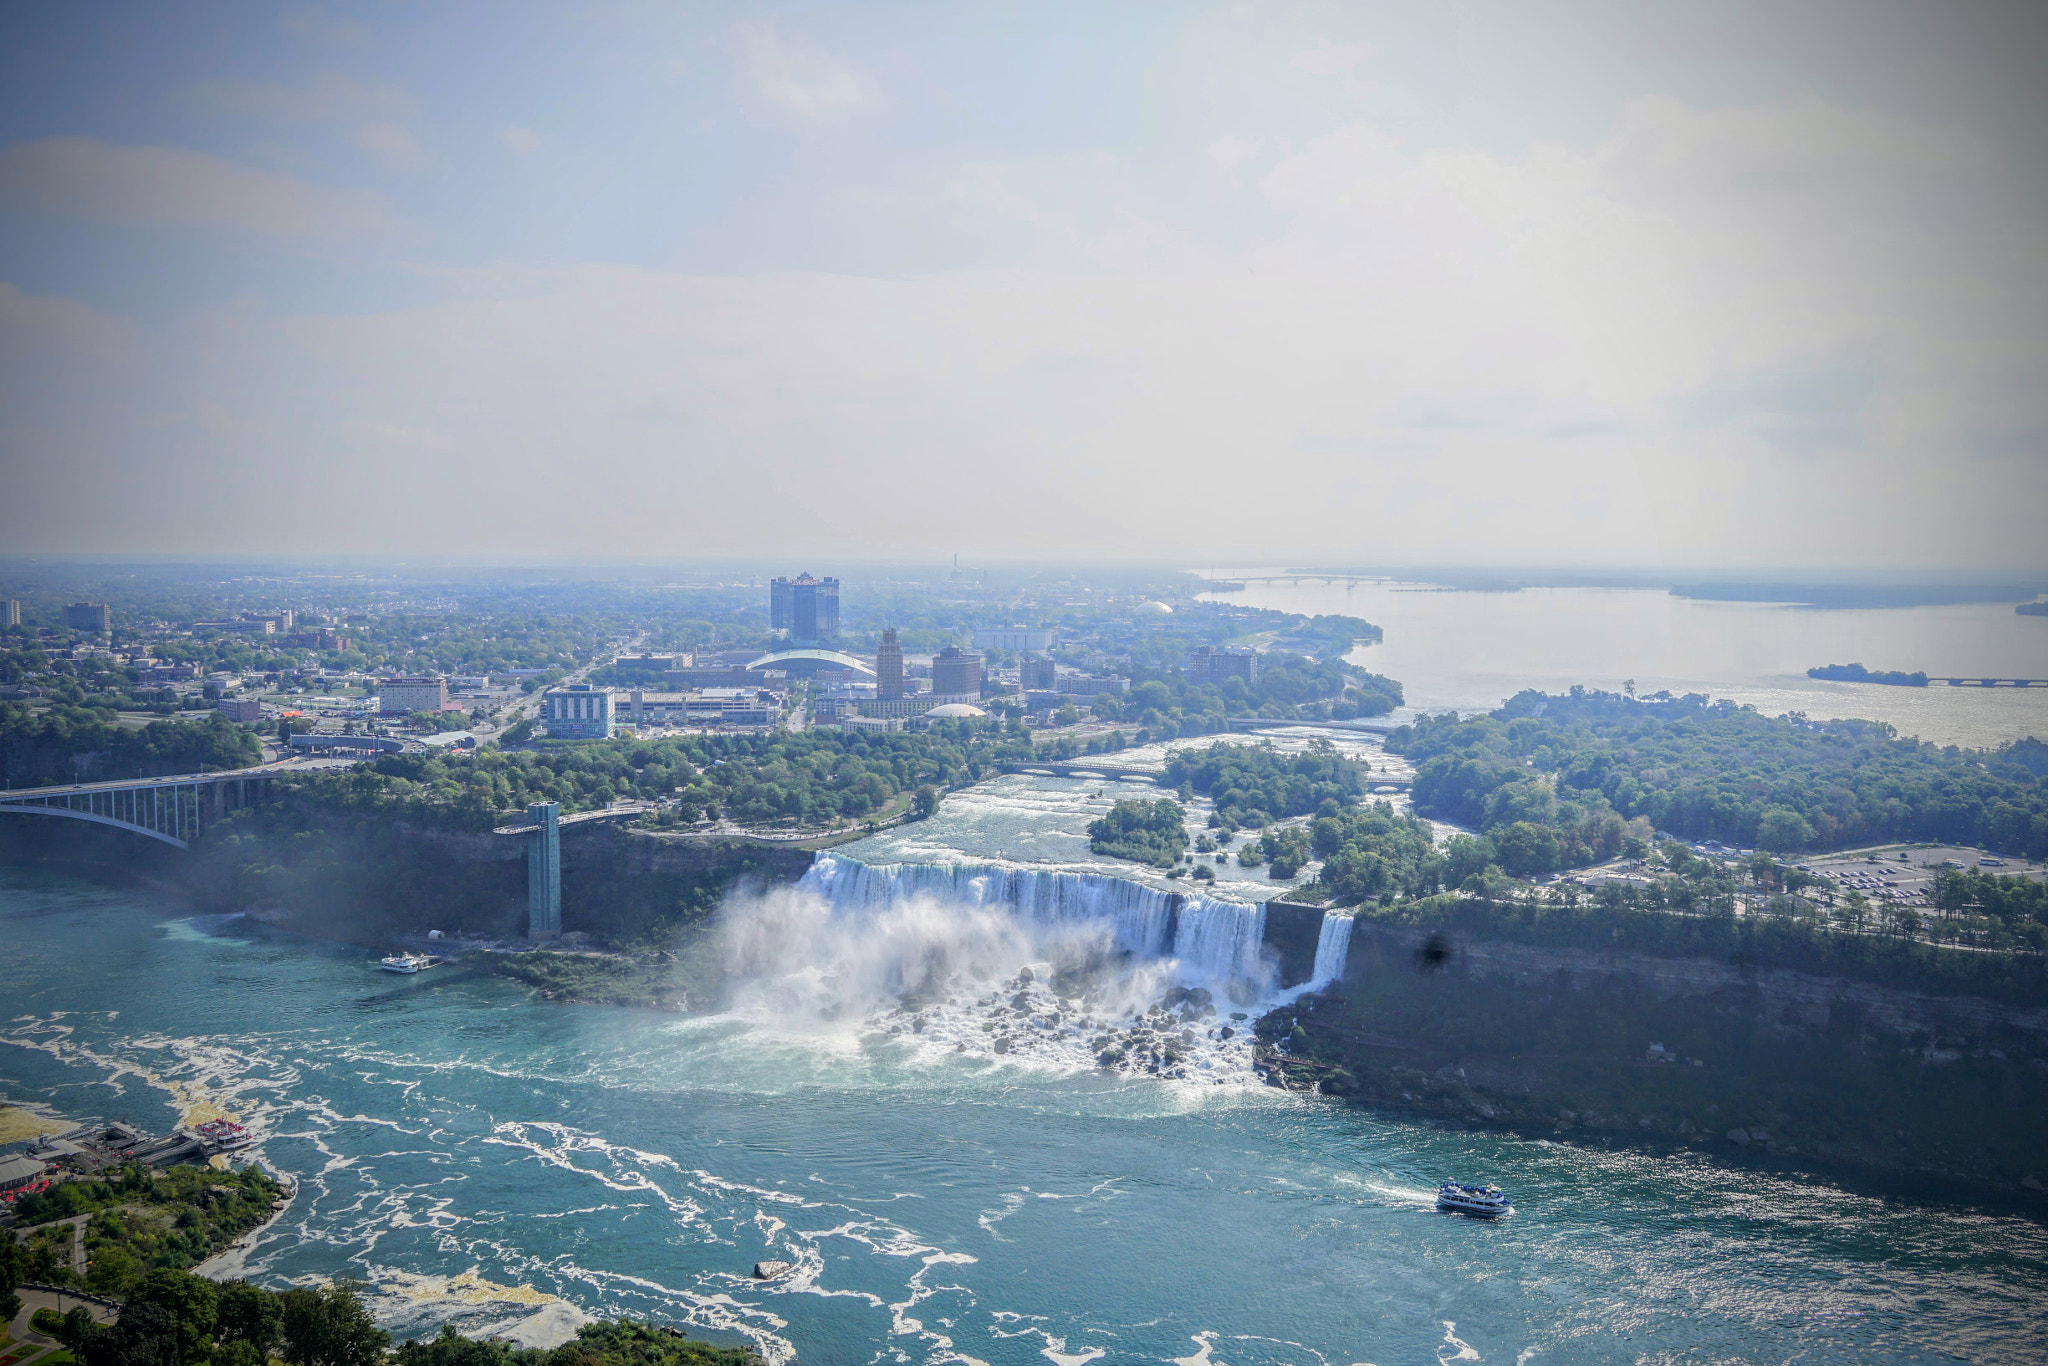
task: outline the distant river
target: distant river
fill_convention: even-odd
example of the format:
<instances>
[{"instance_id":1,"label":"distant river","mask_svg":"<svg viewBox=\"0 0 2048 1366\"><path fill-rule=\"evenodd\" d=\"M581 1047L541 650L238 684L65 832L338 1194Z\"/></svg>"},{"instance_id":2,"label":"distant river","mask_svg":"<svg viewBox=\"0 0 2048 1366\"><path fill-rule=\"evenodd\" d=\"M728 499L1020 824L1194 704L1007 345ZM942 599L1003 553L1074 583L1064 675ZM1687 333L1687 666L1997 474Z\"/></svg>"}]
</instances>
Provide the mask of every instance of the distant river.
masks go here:
<instances>
[{"instance_id":1,"label":"distant river","mask_svg":"<svg viewBox=\"0 0 2048 1366\"><path fill-rule=\"evenodd\" d=\"M239 1266L268 1285L346 1273L368 1280L380 1319L408 1336L448 1321L547 1342L587 1313L643 1315L754 1343L776 1360L849 1366L881 1362L1343 1366L1347 1363L2007 1363L2048 1360L2048 1234L2003 1211L1715 1162L1449 1129L1252 1086L1101 1077L1092 1068L958 1055L801 1010L684 1019L643 1011L544 1004L506 983L436 969L413 979L377 974L359 951L188 920L144 897L0 869L0 1093L79 1117L128 1118L157 1130L218 1105L255 1126L264 1159L299 1180L300 1197ZM1521 1213L1496 1227L1433 1213L1430 1188L1446 1174L1495 1179L1515 1195ZM793 1277L763 1285L746 1274L763 1257L795 1263Z\"/></svg>"},{"instance_id":2,"label":"distant river","mask_svg":"<svg viewBox=\"0 0 2048 1366\"><path fill-rule=\"evenodd\" d=\"M2048 740L2048 690L1919 689L1816 681L1804 676L1809 667L1857 661L1874 670L1924 671L1931 676L2048 677L2048 617L2019 617L2008 603L1848 611L1683 599L1658 589L1533 589L1510 592L1451 591L1422 584L1382 581L1352 585L1256 583L1215 600L1301 613L1356 615L1385 628L1384 642L1352 653L1351 661L1401 681L1412 708L1491 709L1525 687L1557 692L1576 684L1616 691L1630 678L1640 691L1702 692L1754 705L1770 715L1799 710L1815 719L1872 718L1936 743L1991 746L2030 735ZM1219 576L1283 572L1269 568L1207 571Z\"/></svg>"}]
</instances>

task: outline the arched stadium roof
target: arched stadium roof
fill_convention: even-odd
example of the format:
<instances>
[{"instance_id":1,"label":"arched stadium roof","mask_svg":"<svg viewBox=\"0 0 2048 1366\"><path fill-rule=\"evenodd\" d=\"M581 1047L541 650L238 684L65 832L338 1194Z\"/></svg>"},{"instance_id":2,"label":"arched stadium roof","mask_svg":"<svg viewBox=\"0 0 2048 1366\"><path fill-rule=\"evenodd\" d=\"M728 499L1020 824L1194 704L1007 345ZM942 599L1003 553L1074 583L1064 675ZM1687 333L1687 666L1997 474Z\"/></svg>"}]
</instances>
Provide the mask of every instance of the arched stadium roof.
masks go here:
<instances>
[{"instance_id":1,"label":"arched stadium roof","mask_svg":"<svg viewBox=\"0 0 2048 1366\"><path fill-rule=\"evenodd\" d=\"M835 668L849 670L869 678L876 676L873 667L859 658L836 651L813 648L798 648L771 653L753 661L746 666L750 670L767 669L797 664L815 670L819 668Z\"/></svg>"}]
</instances>

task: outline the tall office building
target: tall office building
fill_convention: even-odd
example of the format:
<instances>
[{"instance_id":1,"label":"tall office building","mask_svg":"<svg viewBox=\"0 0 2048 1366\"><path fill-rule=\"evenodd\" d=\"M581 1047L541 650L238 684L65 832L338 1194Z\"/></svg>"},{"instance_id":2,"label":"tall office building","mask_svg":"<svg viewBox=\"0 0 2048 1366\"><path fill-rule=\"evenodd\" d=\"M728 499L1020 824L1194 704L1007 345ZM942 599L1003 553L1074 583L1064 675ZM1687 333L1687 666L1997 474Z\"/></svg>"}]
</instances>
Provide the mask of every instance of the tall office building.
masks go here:
<instances>
[{"instance_id":1,"label":"tall office building","mask_svg":"<svg viewBox=\"0 0 2048 1366\"><path fill-rule=\"evenodd\" d=\"M1053 690L1056 682L1056 667L1053 660L1039 656L1028 656L1020 662L1020 686L1027 690Z\"/></svg>"},{"instance_id":2,"label":"tall office building","mask_svg":"<svg viewBox=\"0 0 2048 1366\"><path fill-rule=\"evenodd\" d=\"M963 651L958 646L947 646L932 662L933 694L950 696L977 695L980 691L982 659L979 655Z\"/></svg>"},{"instance_id":3,"label":"tall office building","mask_svg":"<svg viewBox=\"0 0 2048 1366\"><path fill-rule=\"evenodd\" d=\"M794 641L812 642L836 638L839 626L839 581L835 578L814 578L807 572L793 579L779 578L771 580L771 630L787 632Z\"/></svg>"},{"instance_id":4,"label":"tall office building","mask_svg":"<svg viewBox=\"0 0 2048 1366\"><path fill-rule=\"evenodd\" d=\"M882 700L894 700L904 697L903 653L894 627L885 628L876 658L876 697Z\"/></svg>"},{"instance_id":5,"label":"tall office building","mask_svg":"<svg viewBox=\"0 0 2048 1366\"><path fill-rule=\"evenodd\" d=\"M21 622L22 605L20 600L14 599L0 600L0 627L19 626Z\"/></svg>"},{"instance_id":6,"label":"tall office building","mask_svg":"<svg viewBox=\"0 0 2048 1366\"><path fill-rule=\"evenodd\" d=\"M67 630L103 635L110 634L110 608L107 604L81 603L67 604L63 610L63 624Z\"/></svg>"}]
</instances>

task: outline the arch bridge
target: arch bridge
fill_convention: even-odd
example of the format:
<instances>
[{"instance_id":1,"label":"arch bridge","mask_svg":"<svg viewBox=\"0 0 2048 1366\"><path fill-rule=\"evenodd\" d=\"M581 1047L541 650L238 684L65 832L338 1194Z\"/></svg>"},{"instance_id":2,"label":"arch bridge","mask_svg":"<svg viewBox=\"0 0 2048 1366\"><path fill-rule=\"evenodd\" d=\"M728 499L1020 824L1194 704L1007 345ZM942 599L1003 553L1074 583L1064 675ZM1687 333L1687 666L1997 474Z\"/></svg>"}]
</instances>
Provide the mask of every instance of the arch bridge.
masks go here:
<instances>
[{"instance_id":1,"label":"arch bridge","mask_svg":"<svg viewBox=\"0 0 2048 1366\"><path fill-rule=\"evenodd\" d=\"M188 848L201 832L232 812L268 800L272 780L280 773L349 762L341 761L283 766L271 766L203 774L55 786L0 792L0 814L34 815L79 820L125 830L180 848Z\"/></svg>"}]
</instances>

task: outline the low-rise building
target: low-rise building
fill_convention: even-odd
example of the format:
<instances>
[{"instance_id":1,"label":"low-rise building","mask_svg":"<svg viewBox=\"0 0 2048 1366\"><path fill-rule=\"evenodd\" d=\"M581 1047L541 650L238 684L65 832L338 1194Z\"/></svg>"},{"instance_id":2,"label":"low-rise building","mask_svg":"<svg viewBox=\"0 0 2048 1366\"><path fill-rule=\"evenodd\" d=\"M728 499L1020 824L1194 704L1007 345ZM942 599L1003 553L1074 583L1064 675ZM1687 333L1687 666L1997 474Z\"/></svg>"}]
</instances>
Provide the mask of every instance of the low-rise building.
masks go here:
<instances>
[{"instance_id":1,"label":"low-rise building","mask_svg":"<svg viewBox=\"0 0 2048 1366\"><path fill-rule=\"evenodd\" d=\"M612 669L622 680L657 682L671 670L693 667L693 659L688 654L649 654L623 655L613 661Z\"/></svg>"},{"instance_id":2,"label":"low-rise building","mask_svg":"<svg viewBox=\"0 0 2048 1366\"><path fill-rule=\"evenodd\" d=\"M245 724L253 724L262 721L262 705L259 699L251 698L222 698L216 704L217 710L234 722Z\"/></svg>"},{"instance_id":3,"label":"low-rise building","mask_svg":"<svg viewBox=\"0 0 2048 1366\"><path fill-rule=\"evenodd\" d=\"M13 1190L31 1184L46 1175L45 1163L22 1154L11 1154L0 1158L0 1191Z\"/></svg>"},{"instance_id":4,"label":"low-rise building","mask_svg":"<svg viewBox=\"0 0 2048 1366\"><path fill-rule=\"evenodd\" d=\"M542 717L550 737L574 739L609 739L614 733L616 720L614 701L616 690L610 687L576 684L544 692Z\"/></svg>"},{"instance_id":5,"label":"low-rise building","mask_svg":"<svg viewBox=\"0 0 2048 1366\"><path fill-rule=\"evenodd\" d=\"M271 635L276 633L276 623L274 618L264 617L230 619L196 620L191 624L194 633Z\"/></svg>"},{"instance_id":6,"label":"low-rise building","mask_svg":"<svg viewBox=\"0 0 2048 1366\"><path fill-rule=\"evenodd\" d=\"M443 710L448 702L446 680L442 678L415 677L384 680L380 685L381 709L384 714L402 715L417 712L437 712Z\"/></svg>"},{"instance_id":7,"label":"low-rise building","mask_svg":"<svg viewBox=\"0 0 2048 1366\"><path fill-rule=\"evenodd\" d=\"M972 645L977 650L993 649L1011 652L1043 652L1054 648L1058 638L1058 629L1054 627L1009 626L1005 627L976 629L973 634Z\"/></svg>"},{"instance_id":8,"label":"low-rise building","mask_svg":"<svg viewBox=\"0 0 2048 1366\"><path fill-rule=\"evenodd\" d=\"M1120 695L1126 690L1129 680L1123 677L1110 675L1093 675L1071 670L1061 670L1056 673L1053 690L1060 693L1080 697L1090 697L1103 694Z\"/></svg>"},{"instance_id":9,"label":"low-rise building","mask_svg":"<svg viewBox=\"0 0 2048 1366\"><path fill-rule=\"evenodd\" d=\"M1258 679L1259 656L1256 650L1240 647L1228 647L1220 650L1209 646L1200 646L1189 652L1186 673L1189 683L1217 685L1228 678L1236 677L1249 686L1256 686Z\"/></svg>"}]
</instances>

